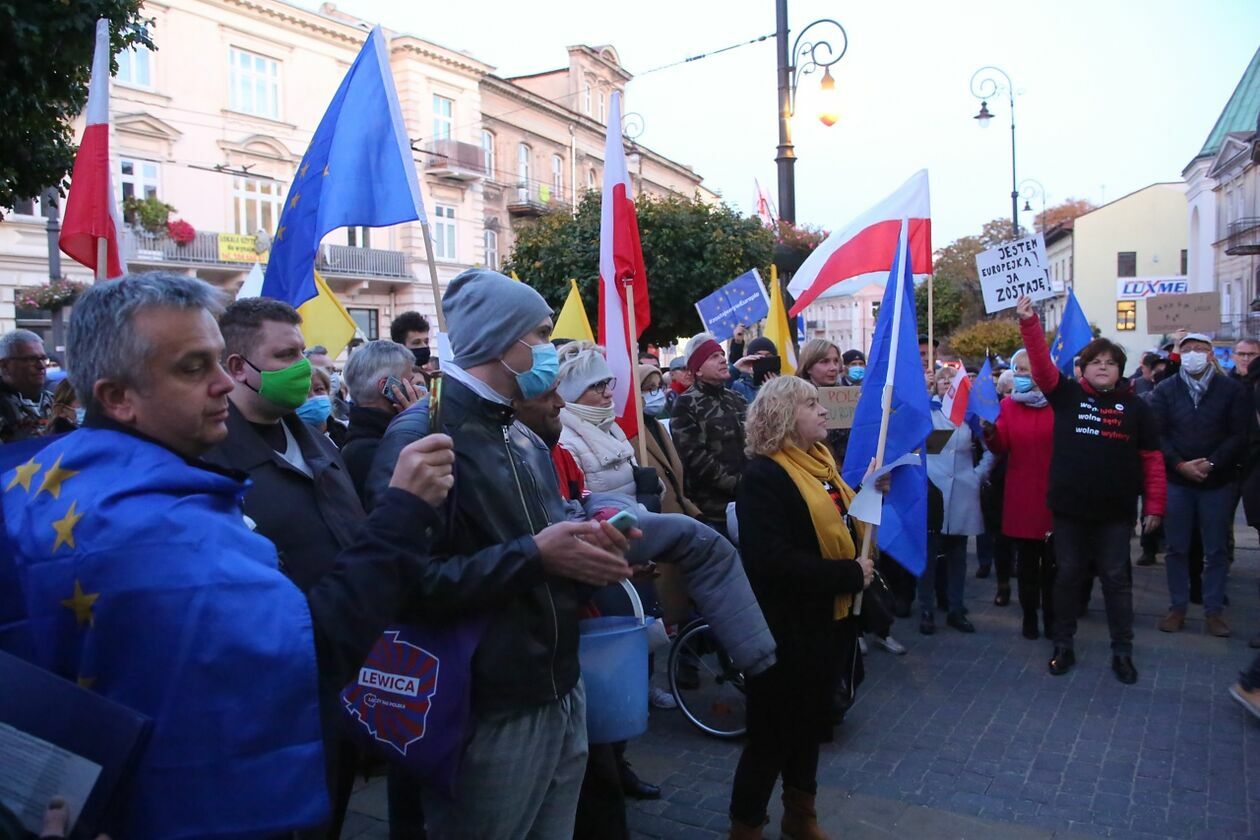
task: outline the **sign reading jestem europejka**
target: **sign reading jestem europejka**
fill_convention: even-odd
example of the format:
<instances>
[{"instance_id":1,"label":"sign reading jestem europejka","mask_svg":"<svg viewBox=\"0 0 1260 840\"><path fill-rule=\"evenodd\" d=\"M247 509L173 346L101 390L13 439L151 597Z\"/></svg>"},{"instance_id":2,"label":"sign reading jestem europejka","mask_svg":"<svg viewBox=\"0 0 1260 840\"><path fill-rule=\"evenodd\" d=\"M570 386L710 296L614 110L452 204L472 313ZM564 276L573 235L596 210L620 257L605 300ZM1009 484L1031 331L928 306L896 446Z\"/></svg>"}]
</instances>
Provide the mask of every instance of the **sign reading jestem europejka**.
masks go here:
<instances>
[{"instance_id":1,"label":"sign reading jestem europejka","mask_svg":"<svg viewBox=\"0 0 1260 840\"><path fill-rule=\"evenodd\" d=\"M983 295L986 312L991 313L1015 307L1019 299L1026 295L1034 302L1055 296L1048 277L1044 238L1039 232L1034 236L1026 237L994 247L976 256L976 264Z\"/></svg>"}]
</instances>

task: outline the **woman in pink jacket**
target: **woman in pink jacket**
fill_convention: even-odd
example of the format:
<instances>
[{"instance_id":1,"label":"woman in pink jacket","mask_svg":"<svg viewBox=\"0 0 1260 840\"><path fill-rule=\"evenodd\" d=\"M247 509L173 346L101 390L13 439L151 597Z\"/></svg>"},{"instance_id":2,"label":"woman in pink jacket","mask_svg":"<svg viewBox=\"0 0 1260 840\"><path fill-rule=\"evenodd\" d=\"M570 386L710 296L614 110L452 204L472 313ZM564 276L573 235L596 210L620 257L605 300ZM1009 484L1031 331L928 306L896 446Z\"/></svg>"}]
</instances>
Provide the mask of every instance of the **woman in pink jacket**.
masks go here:
<instances>
[{"instance_id":1,"label":"woman in pink jacket","mask_svg":"<svg viewBox=\"0 0 1260 840\"><path fill-rule=\"evenodd\" d=\"M1056 567L1051 539L1053 515L1047 504L1054 431L1054 412L1033 379L1027 350L1021 349L1012 356L1011 363L1014 374L1014 391L1001 402L1000 413L995 425L985 424L986 441L993 452L1007 455L1007 469L1003 495L1002 534L1013 542L1018 566L1018 598L1023 611L1023 636L1033 641L1040 637L1038 614L1039 608L1046 637L1053 633L1053 593Z\"/></svg>"}]
</instances>

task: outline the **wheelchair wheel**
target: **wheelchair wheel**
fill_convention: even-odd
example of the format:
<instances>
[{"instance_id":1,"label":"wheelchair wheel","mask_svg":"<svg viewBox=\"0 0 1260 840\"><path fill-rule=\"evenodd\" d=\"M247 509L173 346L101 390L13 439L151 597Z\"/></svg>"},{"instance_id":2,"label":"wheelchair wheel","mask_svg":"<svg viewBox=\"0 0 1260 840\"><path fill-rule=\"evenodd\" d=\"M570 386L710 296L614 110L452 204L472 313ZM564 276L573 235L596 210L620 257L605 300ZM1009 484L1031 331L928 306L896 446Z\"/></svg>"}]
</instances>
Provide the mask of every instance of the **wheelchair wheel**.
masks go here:
<instances>
[{"instance_id":1,"label":"wheelchair wheel","mask_svg":"<svg viewBox=\"0 0 1260 840\"><path fill-rule=\"evenodd\" d=\"M702 618L691 622L678 632L671 646L668 669L670 687L681 711L690 722L704 733L721 738L741 737L746 731L746 696L743 676L718 643L706 621Z\"/></svg>"}]
</instances>

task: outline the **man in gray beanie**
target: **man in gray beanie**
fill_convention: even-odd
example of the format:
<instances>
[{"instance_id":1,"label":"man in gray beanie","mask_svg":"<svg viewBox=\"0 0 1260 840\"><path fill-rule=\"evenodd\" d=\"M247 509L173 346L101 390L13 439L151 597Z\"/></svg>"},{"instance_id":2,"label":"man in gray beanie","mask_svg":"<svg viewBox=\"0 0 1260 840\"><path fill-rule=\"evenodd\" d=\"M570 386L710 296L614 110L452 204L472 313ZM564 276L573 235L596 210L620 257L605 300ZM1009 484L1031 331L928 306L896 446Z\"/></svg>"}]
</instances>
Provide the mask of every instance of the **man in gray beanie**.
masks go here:
<instances>
[{"instance_id":1,"label":"man in gray beanie","mask_svg":"<svg viewBox=\"0 0 1260 840\"><path fill-rule=\"evenodd\" d=\"M433 546L433 562L443 569L447 585L428 602L443 605L418 617L430 622L484 615L490 619L472 660L472 720L453 799L427 788L422 791L424 815L429 837L571 837L587 753L585 699L577 656L577 611L591 590L629 577L626 539L606 523L568 522L548 447L515 420L514 401L537 397L554 386L558 364L551 341L551 308L535 290L495 272L474 268L453 279L443 300L452 357L441 361L440 425L454 440L456 482L447 504L448 524ZM367 485L368 506L385 493L396 455L409 443L429 432L429 402L422 399L392 420L375 457Z\"/></svg>"}]
</instances>

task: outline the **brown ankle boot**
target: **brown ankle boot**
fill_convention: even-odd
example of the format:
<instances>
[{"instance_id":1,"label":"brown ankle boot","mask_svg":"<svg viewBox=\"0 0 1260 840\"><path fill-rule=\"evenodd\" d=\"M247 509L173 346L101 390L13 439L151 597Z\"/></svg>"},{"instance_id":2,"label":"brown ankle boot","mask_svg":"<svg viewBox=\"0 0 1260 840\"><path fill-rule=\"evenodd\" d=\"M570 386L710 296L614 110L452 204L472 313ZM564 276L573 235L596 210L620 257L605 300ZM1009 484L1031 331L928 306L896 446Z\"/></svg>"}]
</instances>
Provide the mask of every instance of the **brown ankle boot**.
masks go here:
<instances>
[{"instance_id":1,"label":"brown ankle boot","mask_svg":"<svg viewBox=\"0 0 1260 840\"><path fill-rule=\"evenodd\" d=\"M732 817L729 835L729 840L762 840L763 832L763 825L749 826Z\"/></svg>"},{"instance_id":2,"label":"brown ankle boot","mask_svg":"<svg viewBox=\"0 0 1260 840\"><path fill-rule=\"evenodd\" d=\"M785 786L782 797L784 812L781 824L781 832L784 837L793 840L830 840L818 825L815 807L815 795Z\"/></svg>"}]
</instances>

